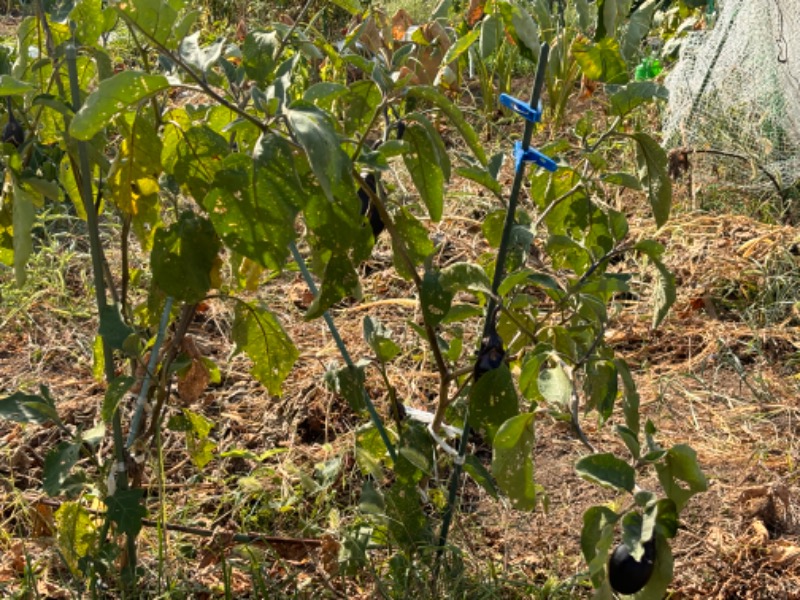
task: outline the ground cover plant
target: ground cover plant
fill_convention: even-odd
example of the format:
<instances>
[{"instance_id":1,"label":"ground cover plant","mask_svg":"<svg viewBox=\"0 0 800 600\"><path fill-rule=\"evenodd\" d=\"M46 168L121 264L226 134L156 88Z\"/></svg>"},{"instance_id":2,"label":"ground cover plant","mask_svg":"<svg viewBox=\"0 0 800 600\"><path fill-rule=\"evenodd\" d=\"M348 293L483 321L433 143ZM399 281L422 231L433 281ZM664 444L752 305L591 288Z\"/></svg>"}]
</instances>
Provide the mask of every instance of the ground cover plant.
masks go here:
<instances>
[{"instance_id":1,"label":"ground cover plant","mask_svg":"<svg viewBox=\"0 0 800 600\"><path fill-rule=\"evenodd\" d=\"M0 93L6 96L2 254L9 278L4 324L32 340L73 331L78 320L92 335L65 341L73 358L57 365L95 378L78 396L44 375L54 357L42 352L28 376L4 375L0 412L8 445L3 536L8 557L0 584L19 597L63 592L99 596L356 597L613 596L615 592L662 598L676 574L673 550L684 515L708 484L691 443L659 432L657 415L645 414L631 368L616 351L614 329L631 312L655 337L678 295L663 243L671 225L672 180L651 118L666 92L657 82L632 79L660 3L443 2L425 23L351 2L309 3L256 24L241 13L235 30L208 26L207 14L180 0L84 1L68 5L33 2L0 66ZM470 498L517 513L548 514L557 529L554 505L572 506L539 478L539 459L566 439L576 444L556 460L581 489L594 489L572 536L584 563L523 578L470 542ZM26 289L44 289L84 299L41 333ZM789 511L789 492L767 488L751 494ZM455 224L472 232L472 250L464 253ZM344 23L342 38L330 37L327 18ZM286 442L291 409L298 412L292 438ZM338 403L325 409L300 397Z\"/></svg>"}]
</instances>

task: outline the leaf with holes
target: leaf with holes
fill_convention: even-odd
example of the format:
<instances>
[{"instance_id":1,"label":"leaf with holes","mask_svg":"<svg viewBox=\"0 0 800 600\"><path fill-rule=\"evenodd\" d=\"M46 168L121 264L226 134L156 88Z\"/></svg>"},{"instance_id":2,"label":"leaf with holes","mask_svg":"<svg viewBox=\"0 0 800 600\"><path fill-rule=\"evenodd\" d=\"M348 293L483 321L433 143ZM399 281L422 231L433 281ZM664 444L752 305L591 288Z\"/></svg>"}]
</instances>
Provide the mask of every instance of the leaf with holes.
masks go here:
<instances>
[{"instance_id":1,"label":"leaf with holes","mask_svg":"<svg viewBox=\"0 0 800 600\"><path fill-rule=\"evenodd\" d=\"M270 393L277 396L281 395L281 386L299 356L299 352L275 316L268 310L258 305L237 303L232 333L232 337L238 351L244 351L253 362L252 374L266 387Z\"/></svg>"}]
</instances>

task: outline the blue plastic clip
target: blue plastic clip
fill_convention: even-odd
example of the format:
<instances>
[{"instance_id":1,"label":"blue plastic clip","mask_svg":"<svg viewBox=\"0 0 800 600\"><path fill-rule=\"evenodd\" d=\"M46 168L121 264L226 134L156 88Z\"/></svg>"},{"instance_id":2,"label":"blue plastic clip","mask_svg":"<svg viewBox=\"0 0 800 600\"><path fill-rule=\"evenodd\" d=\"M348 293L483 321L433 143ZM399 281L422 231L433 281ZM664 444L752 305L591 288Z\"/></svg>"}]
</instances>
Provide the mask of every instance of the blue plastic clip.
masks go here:
<instances>
[{"instance_id":1,"label":"blue plastic clip","mask_svg":"<svg viewBox=\"0 0 800 600\"><path fill-rule=\"evenodd\" d=\"M533 108L527 103L507 94L504 93L500 95L500 103L526 119L534 123L538 123L541 119L542 112L541 105L537 108Z\"/></svg>"},{"instance_id":2,"label":"blue plastic clip","mask_svg":"<svg viewBox=\"0 0 800 600\"><path fill-rule=\"evenodd\" d=\"M551 172L556 171L558 167L555 161L532 147L530 147L526 150L523 150L521 142L517 141L514 148L515 164L515 168L519 170L523 162L532 162L541 167Z\"/></svg>"}]
</instances>

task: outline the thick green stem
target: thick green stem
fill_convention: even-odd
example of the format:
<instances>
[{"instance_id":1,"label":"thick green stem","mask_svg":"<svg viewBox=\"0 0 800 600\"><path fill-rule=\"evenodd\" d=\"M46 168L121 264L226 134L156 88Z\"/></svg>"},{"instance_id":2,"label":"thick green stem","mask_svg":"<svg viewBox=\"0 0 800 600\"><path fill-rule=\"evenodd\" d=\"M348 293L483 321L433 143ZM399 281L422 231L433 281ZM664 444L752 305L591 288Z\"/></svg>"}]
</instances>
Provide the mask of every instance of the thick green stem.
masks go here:
<instances>
[{"instance_id":1,"label":"thick green stem","mask_svg":"<svg viewBox=\"0 0 800 600\"><path fill-rule=\"evenodd\" d=\"M99 232L98 214L93 200L91 178L92 174L88 156L87 143L83 141L76 141L78 169L75 175L80 187L80 192L86 215L91 254L97 308L101 321L109 308L107 302L104 269L103 250ZM116 488L125 491L128 487L125 445L120 412L116 408L112 417L112 425L115 460L114 469ZM81 95L78 78L77 59L77 51L73 43L66 45L66 57L73 108L76 113L81 109L80 102ZM103 337L102 342L106 382L111 382L115 377L115 372L113 350L107 340ZM126 536L128 559L126 574L132 578L136 568L136 555L135 536Z\"/></svg>"},{"instance_id":2,"label":"thick green stem","mask_svg":"<svg viewBox=\"0 0 800 600\"><path fill-rule=\"evenodd\" d=\"M488 302L483 333L484 338L494 331L496 314L498 307L498 289L504 277L504 267L510 244L510 233L515 221L515 213L524 175L524 162L520 162L517 167L510 197L492 283L492 294ZM470 429L468 421L469 415L468 410L465 418L457 456L454 460L449 489L448 502L443 517L439 538L437 542L438 549L437 562L434 569L434 578L437 574L442 553L448 537L449 529L457 499L457 491L468 443ZM530 106L537 107L543 86L549 51L548 45L544 44L541 50L531 97ZM534 122L526 121L522 142L523 152L529 148L534 126Z\"/></svg>"},{"instance_id":3,"label":"thick green stem","mask_svg":"<svg viewBox=\"0 0 800 600\"><path fill-rule=\"evenodd\" d=\"M397 462L397 454L380 417L365 388L363 392L364 401L372 421L379 433L393 462ZM323 317L345 363L348 367L353 368L355 365L347 349L329 312L325 310ZM318 290L302 256L293 240L289 246L293 257L309 289L314 296L318 295Z\"/></svg>"}]
</instances>

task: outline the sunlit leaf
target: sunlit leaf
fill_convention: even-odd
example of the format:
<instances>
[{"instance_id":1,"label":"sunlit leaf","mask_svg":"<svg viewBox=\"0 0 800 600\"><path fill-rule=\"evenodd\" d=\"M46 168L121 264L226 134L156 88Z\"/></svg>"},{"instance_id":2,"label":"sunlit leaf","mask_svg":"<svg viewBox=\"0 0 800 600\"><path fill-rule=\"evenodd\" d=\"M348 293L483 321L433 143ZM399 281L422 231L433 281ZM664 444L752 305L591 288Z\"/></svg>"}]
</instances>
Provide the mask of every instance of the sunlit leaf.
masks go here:
<instances>
[{"instance_id":1,"label":"sunlit leaf","mask_svg":"<svg viewBox=\"0 0 800 600\"><path fill-rule=\"evenodd\" d=\"M286 110L286 116L293 131L306 153L310 164L319 183L329 200L333 201L335 197L341 198L355 195L351 172L352 164L348 155L341 149L339 137L329 116L314 105L297 102Z\"/></svg>"},{"instance_id":2,"label":"sunlit leaf","mask_svg":"<svg viewBox=\"0 0 800 600\"><path fill-rule=\"evenodd\" d=\"M399 275L406 279L411 279L412 268L404 261L404 254L408 255L414 266L421 264L427 256L433 253L434 247L425 226L404 207L393 215L395 226L400 235L400 239L392 238L394 265ZM405 252L401 251L398 246L402 242Z\"/></svg>"},{"instance_id":3,"label":"sunlit leaf","mask_svg":"<svg viewBox=\"0 0 800 600\"><path fill-rule=\"evenodd\" d=\"M387 363L400 353L401 349L398 345L391 337L391 332L381 323L376 318L369 316L365 316L363 322L363 330L365 340L373 351L380 362Z\"/></svg>"},{"instance_id":4,"label":"sunlit leaf","mask_svg":"<svg viewBox=\"0 0 800 600\"><path fill-rule=\"evenodd\" d=\"M477 430L484 430L489 440L493 440L497 434L499 429L506 421L519 413L519 403L517 393L508 366L504 363L497 368L490 370L474 383L469 393L469 420L473 428Z\"/></svg>"},{"instance_id":5,"label":"sunlit leaf","mask_svg":"<svg viewBox=\"0 0 800 600\"><path fill-rule=\"evenodd\" d=\"M253 362L252 374L266 387L270 393L277 396L281 395L281 386L300 354L274 315L261 306L237 303L232 333L234 343L239 351L244 351Z\"/></svg>"},{"instance_id":6,"label":"sunlit leaf","mask_svg":"<svg viewBox=\"0 0 800 600\"><path fill-rule=\"evenodd\" d=\"M537 60L539 52L540 46L538 30L536 23L524 7L518 4L503 0L497 3L506 28L506 31L512 38L523 56L529 60Z\"/></svg>"},{"instance_id":7,"label":"sunlit leaf","mask_svg":"<svg viewBox=\"0 0 800 600\"><path fill-rule=\"evenodd\" d=\"M606 83L625 84L628 80L627 66L622 57L618 42L612 38L605 38L598 42L593 43L580 36L572 42L571 50L583 74L589 79Z\"/></svg>"},{"instance_id":8,"label":"sunlit leaf","mask_svg":"<svg viewBox=\"0 0 800 600\"><path fill-rule=\"evenodd\" d=\"M60 553L74 575L79 575L78 566L79 560L89 555L96 548L97 533L92 516L79 502L66 501L55 511L56 532Z\"/></svg>"},{"instance_id":9,"label":"sunlit leaf","mask_svg":"<svg viewBox=\"0 0 800 600\"><path fill-rule=\"evenodd\" d=\"M534 413L523 413L510 418L502 424L494 438L493 445L492 473L496 480L499 488L509 497L512 506L517 510L532 510L536 504L536 487L534 476L533 452L535 443L535 432L534 427L535 417ZM478 385L489 377L491 372L479 380Z\"/></svg>"},{"instance_id":10,"label":"sunlit leaf","mask_svg":"<svg viewBox=\"0 0 800 600\"><path fill-rule=\"evenodd\" d=\"M581 532L581 547L583 555L589 567L590 576L594 585L598 586L605 576L605 570L608 560L609 552L614 541L614 527L620 516L606 506L592 506L583 513L583 526Z\"/></svg>"},{"instance_id":11,"label":"sunlit leaf","mask_svg":"<svg viewBox=\"0 0 800 600\"><path fill-rule=\"evenodd\" d=\"M13 200L13 240L15 277L18 285L22 285L27 278L26 265L33 251L32 231L35 220L36 213L35 196L16 183L16 178L12 178L12 186Z\"/></svg>"},{"instance_id":12,"label":"sunlit leaf","mask_svg":"<svg viewBox=\"0 0 800 600\"><path fill-rule=\"evenodd\" d=\"M78 0L70 13L70 21L75 24L75 38L85 46L94 46L98 44L100 36L106 29L102 0Z\"/></svg>"},{"instance_id":13,"label":"sunlit leaf","mask_svg":"<svg viewBox=\"0 0 800 600\"><path fill-rule=\"evenodd\" d=\"M276 270L284 265L288 253L287 246L295 237L295 219L305 200L295 169L290 146L282 139L271 135L260 139L252 158L242 154L233 154L225 159L215 177L212 189L201 201L216 231L227 246L256 262L263 267Z\"/></svg>"},{"instance_id":14,"label":"sunlit leaf","mask_svg":"<svg viewBox=\"0 0 800 600\"><path fill-rule=\"evenodd\" d=\"M667 167L668 159L666 152L651 136L643 132L638 132L630 135L637 143L637 155L638 175L643 185L648 191L648 197L657 226L660 227L665 224L669 217L672 199L672 186Z\"/></svg>"},{"instance_id":15,"label":"sunlit leaf","mask_svg":"<svg viewBox=\"0 0 800 600\"><path fill-rule=\"evenodd\" d=\"M440 161L441 157L429 132L425 127L416 123L411 123L405 128L404 141L408 143L411 151L403 155L403 159L416 188L419 192L432 220L437 222L442 218L445 178Z\"/></svg>"},{"instance_id":16,"label":"sunlit leaf","mask_svg":"<svg viewBox=\"0 0 800 600\"><path fill-rule=\"evenodd\" d=\"M135 24L148 37L170 49L176 49L199 15L199 11L192 11L181 14L182 9L188 4L185 0L127 0L123 2L113 4L126 19Z\"/></svg>"},{"instance_id":17,"label":"sunlit leaf","mask_svg":"<svg viewBox=\"0 0 800 600\"><path fill-rule=\"evenodd\" d=\"M690 498L696 494L707 490L708 483L698 464L696 452L690 447L684 444L678 444L669 449L663 462L656 462L656 468L660 482L668 497L674 501L678 511L682 510Z\"/></svg>"},{"instance_id":18,"label":"sunlit leaf","mask_svg":"<svg viewBox=\"0 0 800 600\"><path fill-rule=\"evenodd\" d=\"M583 457L576 464L575 468L578 474L583 478L603 486L619 490L623 490L633 493L635 481L635 471L629 464L610 453L598 453Z\"/></svg>"},{"instance_id":19,"label":"sunlit leaf","mask_svg":"<svg viewBox=\"0 0 800 600\"><path fill-rule=\"evenodd\" d=\"M70 135L79 140L88 140L111 122L114 117L141 101L169 88L170 84L165 76L151 74L135 71L122 71L111 78L101 81L97 89L88 96L84 104L75 116L70 125Z\"/></svg>"}]
</instances>

